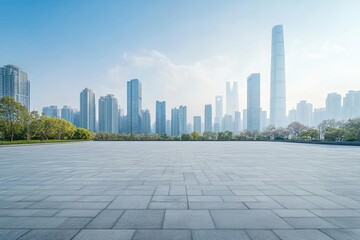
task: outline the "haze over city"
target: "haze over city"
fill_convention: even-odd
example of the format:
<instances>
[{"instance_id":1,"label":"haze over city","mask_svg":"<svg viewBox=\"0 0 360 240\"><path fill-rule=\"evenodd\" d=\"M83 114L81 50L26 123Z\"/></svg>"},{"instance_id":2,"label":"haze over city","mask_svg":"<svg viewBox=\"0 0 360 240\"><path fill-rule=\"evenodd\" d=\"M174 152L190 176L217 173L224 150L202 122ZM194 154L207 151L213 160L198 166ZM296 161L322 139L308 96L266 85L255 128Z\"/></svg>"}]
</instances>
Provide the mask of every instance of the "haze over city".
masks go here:
<instances>
[{"instance_id":1,"label":"haze over city","mask_svg":"<svg viewBox=\"0 0 360 240\"><path fill-rule=\"evenodd\" d=\"M14 64L21 67L28 73L31 84L31 109L41 110L43 106L55 105L59 106L68 105L79 109L79 94L85 86L93 89L97 98L112 92L119 100L119 105L126 109L126 81L137 77L142 83L143 91L143 109L149 108L154 120L156 100L165 100L167 104L167 113L169 117L171 108L186 104L189 116L203 114L205 104L214 104L214 95L225 95L226 81L238 81L239 87L240 109L246 109L246 79L252 72L261 73L261 108L269 112L270 94L271 28L279 23L284 26L287 97L287 110L294 108L299 101L306 100L316 107L324 107L326 95L331 92L337 92L343 95L349 90L358 90L359 86L360 71L358 67L360 60L360 28L354 28L354 22L360 22L358 12L360 5L359 1L349 1L345 4L339 1L321 1L307 2L299 4L281 1L259 1L252 3L241 1L229 1L221 4L215 1L186 1L176 2L154 1L150 2L98 1L3 1L1 19L3 34L0 40L1 64Z\"/></svg>"}]
</instances>

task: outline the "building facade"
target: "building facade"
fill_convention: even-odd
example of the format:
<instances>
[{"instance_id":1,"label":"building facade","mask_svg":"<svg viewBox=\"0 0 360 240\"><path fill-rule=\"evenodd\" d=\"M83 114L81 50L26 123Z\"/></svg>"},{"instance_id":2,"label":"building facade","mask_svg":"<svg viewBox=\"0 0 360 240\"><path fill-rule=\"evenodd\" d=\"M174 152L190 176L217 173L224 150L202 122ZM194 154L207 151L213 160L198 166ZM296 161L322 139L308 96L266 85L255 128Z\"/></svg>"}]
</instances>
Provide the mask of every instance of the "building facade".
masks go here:
<instances>
[{"instance_id":1,"label":"building facade","mask_svg":"<svg viewBox=\"0 0 360 240\"><path fill-rule=\"evenodd\" d=\"M118 133L119 129L118 125L119 117L118 100L111 94L107 95L99 98L99 131L101 132Z\"/></svg>"},{"instance_id":2,"label":"building facade","mask_svg":"<svg viewBox=\"0 0 360 240\"><path fill-rule=\"evenodd\" d=\"M248 130L252 132L256 132L260 131L260 115L261 111L260 102L260 74L258 73L252 73L247 79L247 130Z\"/></svg>"},{"instance_id":3,"label":"building facade","mask_svg":"<svg viewBox=\"0 0 360 240\"><path fill-rule=\"evenodd\" d=\"M139 80L137 79L133 79L127 82L127 117L128 133L132 134L134 133L138 134L142 133L142 124L141 120L142 112L142 86Z\"/></svg>"},{"instance_id":4,"label":"building facade","mask_svg":"<svg viewBox=\"0 0 360 240\"><path fill-rule=\"evenodd\" d=\"M201 128L201 116L194 116L193 119L193 131L196 132L197 132L201 134L202 133Z\"/></svg>"},{"instance_id":5,"label":"building facade","mask_svg":"<svg viewBox=\"0 0 360 240\"><path fill-rule=\"evenodd\" d=\"M210 104L206 104L208 105L205 105L204 117L205 123L204 128L204 132L211 132L213 131L212 124L212 105Z\"/></svg>"},{"instance_id":6,"label":"building facade","mask_svg":"<svg viewBox=\"0 0 360 240\"><path fill-rule=\"evenodd\" d=\"M94 132L96 131L96 113L95 96L94 92L90 89L89 88L85 88L80 94L80 127L87 129Z\"/></svg>"},{"instance_id":7,"label":"building facade","mask_svg":"<svg viewBox=\"0 0 360 240\"><path fill-rule=\"evenodd\" d=\"M166 105L165 101L156 101L156 116L155 131L156 133L161 135L166 134Z\"/></svg>"}]
</instances>

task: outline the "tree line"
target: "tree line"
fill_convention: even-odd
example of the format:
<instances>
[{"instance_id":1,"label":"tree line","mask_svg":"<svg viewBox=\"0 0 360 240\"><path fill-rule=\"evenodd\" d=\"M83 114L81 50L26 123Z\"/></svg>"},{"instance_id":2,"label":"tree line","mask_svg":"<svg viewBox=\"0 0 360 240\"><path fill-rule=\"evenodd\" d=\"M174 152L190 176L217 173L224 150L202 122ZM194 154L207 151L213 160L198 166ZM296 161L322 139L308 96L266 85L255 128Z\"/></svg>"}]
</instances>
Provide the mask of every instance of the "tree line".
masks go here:
<instances>
[{"instance_id":1,"label":"tree line","mask_svg":"<svg viewBox=\"0 0 360 240\"><path fill-rule=\"evenodd\" d=\"M94 138L94 134L86 129L76 127L70 122L63 119L42 116L36 111L28 112L27 108L14 100L12 97L4 97L0 99L0 139L9 141L20 140L54 140L52 139L61 140L90 140Z\"/></svg>"},{"instance_id":2,"label":"tree line","mask_svg":"<svg viewBox=\"0 0 360 240\"><path fill-rule=\"evenodd\" d=\"M290 124L285 128L282 127L276 128L272 125L268 126L260 132L243 131L238 134L229 131L214 133L216 132L204 132L202 136L199 132L193 132L190 134L182 134L179 136L173 136L154 134L143 135L137 134L128 134L108 133L102 132L96 133L94 140L105 141L270 141L274 140L305 141L360 141L360 118L356 118L345 121L325 120L319 124L318 128L312 128L304 125L298 122L294 122Z\"/></svg>"}]
</instances>

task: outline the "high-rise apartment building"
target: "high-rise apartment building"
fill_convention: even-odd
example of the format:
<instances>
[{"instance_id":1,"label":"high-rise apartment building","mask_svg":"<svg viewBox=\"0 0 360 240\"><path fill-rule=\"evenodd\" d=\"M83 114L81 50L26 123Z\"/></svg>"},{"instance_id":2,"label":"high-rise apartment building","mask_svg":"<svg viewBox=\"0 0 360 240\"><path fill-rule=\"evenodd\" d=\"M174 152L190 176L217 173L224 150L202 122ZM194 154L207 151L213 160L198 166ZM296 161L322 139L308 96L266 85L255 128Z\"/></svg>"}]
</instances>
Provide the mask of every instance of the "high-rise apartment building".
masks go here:
<instances>
[{"instance_id":1,"label":"high-rise apartment building","mask_svg":"<svg viewBox=\"0 0 360 240\"><path fill-rule=\"evenodd\" d=\"M7 96L14 98L18 102L25 106L30 111L30 82L28 79L28 74L18 67L13 65L6 65L0 68L0 98Z\"/></svg>"},{"instance_id":2,"label":"high-rise apartment building","mask_svg":"<svg viewBox=\"0 0 360 240\"><path fill-rule=\"evenodd\" d=\"M341 100L342 102L341 94L336 93L334 92L335 93L330 93L327 95L326 102L326 115L327 119L330 119L341 120L342 105Z\"/></svg>"},{"instance_id":3,"label":"high-rise apartment building","mask_svg":"<svg viewBox=\"0 0 360 240\"><path fill-rule=\"evenodd\" d=\"M304 100L298 103L296 109L296 121L306 126L310 126L309 127L313 126L313 105Z\"/></svg>"},{"instance_id":4,"label":"high-rise apartment building","mask_svg":"<svg viewBox=\"0 0 360 240\"><path fill-rule=\"evenodd\" d=\"M174 107L171 111L171 136L178 136L180 135L179 120L179 109L175 108Z\"/></svg>"},{"instance_id":5,"label":"high-rise apartment building","mask_svg":"<svg viewBox=\"0 0 360 240\"><path fill-rule=\"evenodd\" d=\"M95 132L96 130L96 113L95 96L94 92L90 89L89 88L85 88L80 94L80 127L85 128L91 131Z\"/></svg>"},{"instance_id":6,"label":"high-rise apartment building","mask_svg":"<svg viewBox=\"0 0 360 240\"><path fill-rule=\"evenodd\" d=\"M166 133L166 105L165 101L156 101L156 116L155 131L156 133L161 135Z\"/></svg>"},{"instance_id":7,"label":"high-rise apartment building","mask_svg":"<svg viewBox=\"0 0 360 240\"><path fill-rule=\"evenodd\" d=\"M313 114L313 124L316 128L322 121L326 120L326 109L324 108L315 108Z\"/></svg>"},{"instance_id":8,"label":"high-rise apartment building","mask_svg":"<svg viewBox=\"0 0 360 240\"><path fill-rule=\"evenodd\" d=\"M180 105L182 106L179 107L179 131L180 135L184 133L187 133L187 108L188 107Z\"/></svg>"},{"instance_id":9,"label":"high-rise apartment building","mask_svg":"<svg viewBox=\"0 0 360 240\"><path fill-rule=\"evenodd\" d=\"M350 90L345 96L343 99L343 103L342 114L343 119L346 120L354 118L360 117L360 91L356 91Z\"/></svg>"},{"instance_id":10,"label":"high-rise apartment building","mask_svg":"<svg viewBox=\"0 0 360 240\"><path fill-rule=\"evenodd\" d=\"M142 112L142 86L139 80L137 79L133 79L127 82L127 117L128 133L132 133L131 134L135 133L139 134L142 133L142 124L141 120Z\"/></svg>"},{"instance_id":11,"label":"high-rise apartment building","mask_svg":"<svg viewBox=\"0 0 360 240\"><path fill-rule=\"evenodd\" d=\"M107 95L99 98L99 131L102 132L118 133L119 129L119 124L118 101L111 93Z\"/></svg>"},{"instance_id":12,"label":"high-rise apartment building","mask_svg":"<svg viewBox=\"0 0 360 240\"><path fill-rule=\"evenodd\" d=\"M151 132L151 120L150 113L148 109L142 111L142 133L145 134L150 134Z\"/></svg>"},{"instance_id":13,"label":"high-rise apartment building","mask_svg":"<svg viewBox=\"0 0 360 240\"><path fill-rule=\"evenodd\" d=\"M286 127L286 93L285 70L285 59L284 40L283 25L275 25L272 30L272 37L271 60L271 75L270 108L270 124L272 124L276 127Z\"/></svg>"},{"instance_id":14,"label":"high-rise apartment building","mask_svg":"<svg viewBox=\"0 0 360 240\"><path fill-rule=\"evenodd\" d=\"M212 126L212 106L211 104L207 104L206 106L205 104L204 120L205 120L204 132L211 132L213 131Z\"/></svg>"},{"instance_id":15,"label":"high-rise apartment building","mask_svg":"<svg viewBox=\"0 0 360 240\"><path fill-rule=\"evenodd\" d=\"M73 110L70 106L66 106L65 104L61 110L61 118L72 123L74 122L74 115Z\"/></svg>"},{"instance_id":16,"label":"high-rise apartment building","mask_svg":"<svg viewBox=\"0 0 360 240\"><path fill-rule=\"evenodd\" d=\"M241 130L241 112L237 111L236 113L235 111L234 118L234 122L233 133L235 134L239 134Z\"/></svg>"},{"instance_id":17,"label":"high-rise apartment building","mask_svg":"<svg viewBox=\"0 0 360 240\"><path fill-rule=\"evenodd\" d=\"M193 119L193 131L196 132L197 132L201 134L202 133L201 128L201 116L194 116Z\"/></svg>"},{"instance_id":18,"label":"high-rise apartment building","mask_svg":"<svg viewBox=\"0 0 360 240\"><path fill-rule=\"evenodd\" d=\"M252 132L256 132L260 131L260 115L261 111L260 102L260 74L258 73L252 73L247 79L247 130L248 130Z\"/></svg>"}]
</instances>

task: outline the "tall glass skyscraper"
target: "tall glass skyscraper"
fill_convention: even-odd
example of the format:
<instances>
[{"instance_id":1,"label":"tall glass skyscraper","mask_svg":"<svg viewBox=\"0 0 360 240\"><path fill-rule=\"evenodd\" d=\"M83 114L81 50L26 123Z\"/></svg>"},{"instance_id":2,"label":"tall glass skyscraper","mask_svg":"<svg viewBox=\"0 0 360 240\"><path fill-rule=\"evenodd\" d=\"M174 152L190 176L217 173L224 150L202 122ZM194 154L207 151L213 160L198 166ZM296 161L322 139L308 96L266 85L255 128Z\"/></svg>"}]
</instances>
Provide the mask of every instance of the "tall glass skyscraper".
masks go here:
<instances>
[{"instance_id":1,"label":"tall glass skyscraper","mask_svg":"<svg viewBox=\"0 0 360 240\"><path fill-rule=\"evenodd\" d=\"M285 70L285 57L284 42L283 25L275 25L272 30L272 37L271 60L271 81L270 104L270 124L272 124L276 127L286 127L286 93Z\"/></svg>"},{"instance_id":2,"label":"tall glass skyscraper","mask_svg":"<svg viewBox=\"0 0 360 240\"><path fill-rule=\"evenodd\" d=\"M0 98L7 96L14 98L18 102L25 106L30 111L30 83L28 79L28 74L18 67L13 65L5 65L4 67L0 67Z\"/></svg>"},{"instance_id":3,"label":"tall glass skyscraper","mask_svg":"<svg viewBox=\"0 0 360 240\"><path fill-rule=\"evenodd\" d=\"M339 120L341 119L342 105L342 99L341 94L334 92L335 93L330 93L327 95L326 102L326 115L327 119L332 119Z\"/></svg>"},{"instance_id":4,"label":"tall glass skyscraper","mask_svg":"<svg viewBox=\"0 0 360 240\"><path fill-rule=\"evenodd\" d=\"M99 98L99 131L101 132L105 132L118 133L118 123L119 117L118 100L111 94L107 95Z\"/></svg>"},{"instance_id":5,"label":"tall glass skyscraper","mask_svg":"<svg viewBox=\"0 0 360 240\"><path fill-rule=\"evenodd\" d=\"M223 96L215 96L215 119L214 128L214 132L220 132L222 128L223 109Z\"/></svg>"},{"instance_id":6,"label":"tall glass skyscraper","mask_svg":"<svg viewBox=\"0 0 360 240\"><path fill-rule=\"evenodd\" d=\"M187 133L187 108L188 107L180 105L182 106L179 107L179 132L180 134Z\"/></svg>"},{"instance_id":7,"label":"tall glass skyscraper","mask_svg":"<svg viewBox=\"0 0 360 240\"><path fill-rule=\"evenodd\" d=\"M179 122L179 109L175 108L174 107L171 111L171 136L178 136L180 135Z\"/></svg>"},{"instance_id":8,"label":"tall glass skyscraper","mask_svg":"<svg viewBox=\"0 0 360 240\"><path fill-rule=\"evenodd\" d=\"M202 131L201 130L201 116L194 116L193 119L193 131L196 132L200 133L200 135Z\"/></svg>"},{"instance_id":9,"label":"tall glass skyscraper","mask_svg":"<svg viewBox=\"0 0 360 240\"><path fill-rule=\"evenodd\" d=\"M150 134L151 132L151 120L150 113L148 109L142 111L142 133L145 134Z\"/></svg>"},{"instance_id":10,"label":"tall glass skyscraper","mask_svg":"<svg viewBox=\"0 0 360 240\"><path fill-rule=\"evenodd\" d=\"M247 79L247 130L253 132L260 131L260 115L261 111L260 102L260 74L258 73L252 73Z\"/></svg>"},{"instance_id":11,"label":"tall glass skyscraper","mask_svg":"<svg viewBox=\"0 0 360 240\"><path fill-rule=\"evenodd\" d=\"M94 92L90 89L89 88L85 88L80 94L80 127L85 128L91 131L95 132L96 130L96 113L95 96Z\"/></svg>"},{"instance_id":12,"label":"tall glass skyscraper","mask_svg":"<svg viewBox=\"0 0 360 240\"><path fill-rule=\"evenodd\" d=\"M166 105L165 101L156 101L156 117L155 132L158 134L165 134L166 132Z\"/></svg>"},{"instance_id":13,"label":"tall glass skyscraper","mask_svg":"<svg viewBox=\"0 0 360 240\"><path fill-rule=\"evenodd\" d=\"M234 116L235 112L239 111L239 101L238 88L238 84L237 82L233 82L233 84L232 89L230 83L231 82L226 82L226 114L229 115Z\"/></svg>"},{"instance_id":14,"label":"tall glass skyscraper","mask_svg":"<svg viewBox=\"0 0 360 240\"><path fill-rule=\"evenodd\" d=\"M128 133L132 133L130 134L136 133L138 134L142 133L142 124L141 120L142 112L142 86L139 80L137 79L133 79L127 82L127 119Z\"/></svg>"},{"instance_id":15,"label":"tall glass skyscraper","mask_svg":"<svg viewBox=\"0 0 360 240\"><path fill-rule=\"evenodd\" d=\"M42 111L42 115L44 116L51 117L59 118L59 111L57 106L52 105L52 106L43 107Z\"/></svg>"},{"instance_id":16,"label":"tall glass skyscraper","mask_svg":"<svg viewBox=\"0 0 360 240\"><path fill-rule=\"evenodd\" d=\"M211 132L213 131L212 126L212 106L211 104L207 104L206 106L205 104L205 108L204 117L205 121L204 132Z\"/></svg>"},{"instance_id":17,"label":"tall glass skyscraper","mask_svg":"<svg viewBox=\"0 0 360 240\"><path fill-rule=\"evenodd\" d=\"M61 118L72 123L74 122L74 114L73 110L70 106L66 106L65 104L61 110Z\"/></svg>"}]
</instances>

